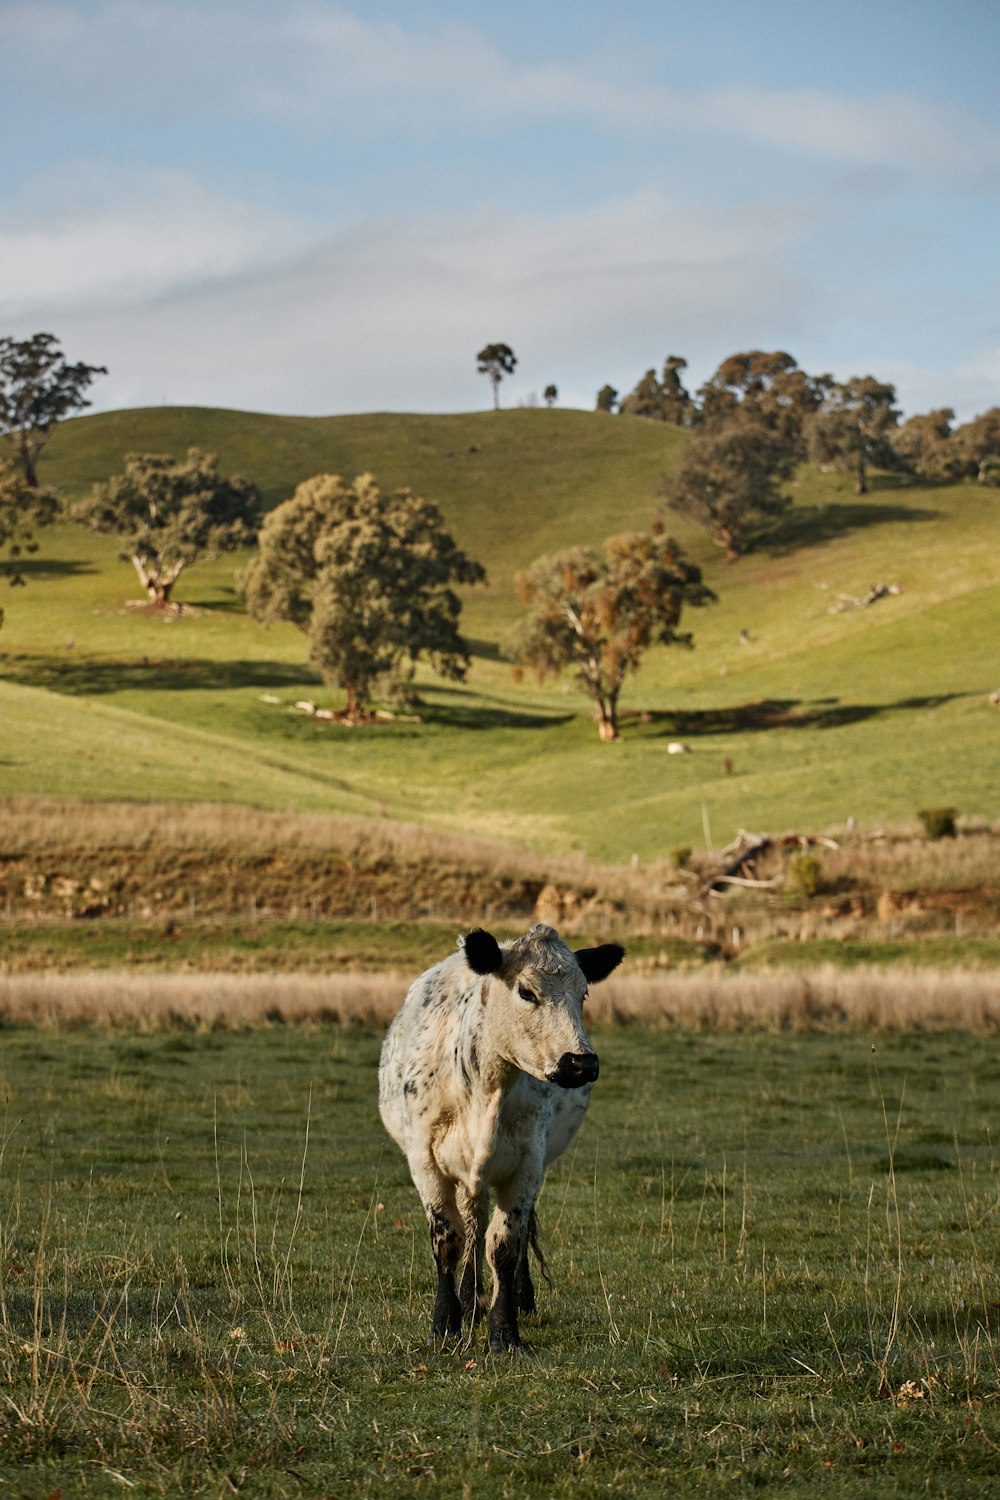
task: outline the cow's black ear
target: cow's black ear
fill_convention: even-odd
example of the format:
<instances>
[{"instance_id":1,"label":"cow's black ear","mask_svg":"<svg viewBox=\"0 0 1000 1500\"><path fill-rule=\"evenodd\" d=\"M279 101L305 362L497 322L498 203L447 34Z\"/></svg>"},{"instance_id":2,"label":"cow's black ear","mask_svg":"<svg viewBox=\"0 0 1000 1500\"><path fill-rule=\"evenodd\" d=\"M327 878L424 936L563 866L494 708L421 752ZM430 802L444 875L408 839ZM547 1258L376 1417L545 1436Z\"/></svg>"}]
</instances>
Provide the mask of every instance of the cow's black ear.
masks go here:
<instances>
[{"instance_id":1,"label":"cow's black ear","mask_svg":"<svg viewBox=\"0 0 1000 1500\"><path fill-rule=\"evenodd\" d=\"M617 967L624 957L624 950L620 945L611 943L576 951L574 955L587 980L592 983L601 982Z\"/></svg>"},{"instance_id":2,"label":"cow's black ear","mask_svg":"<svg viewBox=\"0 0 1000 1500\"><path fill-rule=\"evenodd\" d=\"M499 945L493 935L482 929L475 929L467 934L461 942L467 962L475 974L483 976L495 973L502 967L503 956Z\"/></svg>"}]
</instances>

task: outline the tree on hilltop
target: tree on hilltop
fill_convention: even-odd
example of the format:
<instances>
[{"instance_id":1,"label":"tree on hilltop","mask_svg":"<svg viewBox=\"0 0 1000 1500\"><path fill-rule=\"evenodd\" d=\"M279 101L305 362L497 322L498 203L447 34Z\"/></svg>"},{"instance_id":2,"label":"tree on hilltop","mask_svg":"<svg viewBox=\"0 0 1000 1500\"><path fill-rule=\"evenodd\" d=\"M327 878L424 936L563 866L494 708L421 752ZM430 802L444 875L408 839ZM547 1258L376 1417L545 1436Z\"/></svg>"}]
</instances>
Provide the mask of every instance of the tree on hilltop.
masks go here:
<instances>
[{"instance_id":1,"label":"tree on hilltop","mask_svg":"<svg viewBox=\"0 0 1000 1500\"><path fill-rule=\"evenodd\" d=\"M499 409L499 386L504 375L513 373L517 363L516 357L508 345L500 343L486 345L477 356L477 367L479 373L488 375L493 386L494 409Z\"/></svg>"},{"instance_id":2,"label":"tree on hilltop","mask_svg":"<svg viewBox=\"0 0 1000 1500\"><path fill-rule=\"evenodd\" d=\"M955 446L963 461L974 474L979 484L995 483L1000 472L1000 407L993 407L958 428L954 435Z\"/></svg>"},{"instance_id":3,"label":"tree on hilltop","mask_svg":"<svg viewBox=\"0 0 1000 1500\"><path fill-rule=\"evenodd\" d=\"M38 490L37 459L57 421L90 405L84 394L96 376L108 373L105 367L66 362L56 337L47 333L37 333L29 339L19 341L9 337L0 338L0 435L17 455L26 484Z\"/></svg>"},{"instance_id":4,"label":"tree on hilltop","mask_svg":"<svg viewBox=\"0 0 1000 1500\"><path fill-rule=\"evenodd\" d=\"M345 718L362 719L377 682L398 679L422 657L428 657L437 673L456 681L465 677L469 652L457 628L462 607L452 585L482 582L485 570L460 549L446 529L438 507L407 490L381 491L370 473L350 481L324 473L302 482L291 497L268 515L260 530L258 552L243 580L249 613L260 622L290 621L308 637L310 660L327 682L346 692Z\"/></svg>"},{"instance_id":5,"label":"tree on hilltop","mask_svg":"<svg viewBox=\"0 0 1000 1500\"><path fill-rule=\"evenodd\" d=\"M595 410L609 413L613 412L618 400L618 391L612 386L607 383L597 392Z\"/></svg>"},{"instance_id":6,"label":"tree on hilltop","mask_svg":"<svg viewBox=\"0 0 1000 1500\"><path fill-rule=\"evenodd\" d=\"M808 422L819 407L831 382L828 376L812 377L802 370L791 355L783 351L752 350L728 356L699 390L699 420L706 427L719 428L738 415L754 418L799 457L805 457L805 434Z\"/></svg>"},{"instance_id":7,"label":"tree on hilltop","mask_svg":"<svg viewBox=\"0 0 1000 1500\"><path fill-rule=\"evenodd\" d=\"M952 427L955 415L951 408L942 408L911 417L890 435L893 451L902 466L921 477L932 479L958 478L962 471L963 462Z\"/></svg>"},{"instance_id":8,"label":"tree on hilltop","mask_svg":"<svg viewBox=\"0 0 1000 1500\"><path fill-rule=\"evenodd\" d=\"M868 471L871 466L893 468L896 462L891 440L899 419L895 387L868 375L830 384L819 407L809 423L808 438L810 456L819 463L856 475L856 491L860 496L868 493Z\"/></svg>"},{"instance_id":9,"label":"tree on hilltop","mask_svg":"<svg viewBox=\"0 0 1000 1500\"><path fill-rule=\"evenodd\" d=\"M77 508L76 515L97 532L116 537L122 545L121 560L132 562L151 606L168 608L175 584L185 567L251 543L260 509L260 497L254 485L237 475L227 479L219 475L217 458L191 447L184 461L162 454L127 454L123 472L95 485L91 497Z\"/></svg>"},{"instance_id":10,"label":"tree on hilltop","mask_svg":"<svg viewBox=\"0 0 1000 1500\"><path fill-rule=\"evenodd\" d=\"M716 597L702 582L700 570L686 560L676 542L655 533L612 537L600 547L580 547L537 560L517 581L518 594L530 613L513 644L512 653L542 679L569 669L594 702L602 741L618 739L618 702L625 678L638 669L645 651L654 643L691 646L691 635L678 631L683 606L698 607Z\"/></svg>"}]
</instances>

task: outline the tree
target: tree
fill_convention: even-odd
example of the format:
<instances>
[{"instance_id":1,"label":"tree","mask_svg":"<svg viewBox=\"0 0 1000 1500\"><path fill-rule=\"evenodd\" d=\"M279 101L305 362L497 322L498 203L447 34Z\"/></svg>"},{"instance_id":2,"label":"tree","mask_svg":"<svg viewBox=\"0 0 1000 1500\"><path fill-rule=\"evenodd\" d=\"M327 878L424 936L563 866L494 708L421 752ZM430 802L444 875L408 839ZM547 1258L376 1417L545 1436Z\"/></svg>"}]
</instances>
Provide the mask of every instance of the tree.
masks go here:
<instances>
[{"instance_id":1,"label":"tree","mask_svg":"<svg viewBox=\"0 0 1000 1500\"><path fill-rule=\"evenodd\" d=\"M663 419L669 424L677 426L687 426L691 424L694 414L694 403L681 378L680 372L687 368L687 361L680 356L668 355L665 361L661 383Z\"/></svg>"},{"instance_id":2,"label":"tree","mask_svg":"<svg viewBox=\"0 0 1000 1500\"><path fill-rule=\"evenodd\" d=\"M619 402L619 414L645 417L655 420L663 420L661 388L654 369L650 368L636 384L632 391Z\"/></svg>"},{"instance_id":3,"label":"tree","mask_svg":"<svg viewBox=\"0 0 1000 1500\"><path fill-rule=\"evenodd\" d=\"M612 413L618 400L618 391L609 384L605 384L597 394L595 410Z\"/></svg>"},{"instance_id":4,"label":"tree","mask_svg":"<svg viewBox=\"0 0 1000 1500\"><path fill-rule=\"evenodd\" d=\"M619 408L621 414L641 416L679 426L689 426L694 417L694 406L690 394L684 386L680 373L687 365L686 359L668 354L664 364L662 379L657 376L655 369L650 368L637 383L632 392L621 401Z\"/></svg>"},{"instance_id":5,"label":"tree","mask_svg":"<svg viewBox=\"0 0 1000 1500\"><path fill-rule=\"evenodd\" d=\"M327 682L346 692L346 718L361 719L377 681L398 677L421 657L429 658L437 673L461 681L468 667L468 650L457 629L462 605L450 585L476 583L486 578L483 568L458 548L435 505L405 489L383 492L369 473L349 483L337 475L322 474L307 480L266 518L260 532L258 552L243 581L249 612L261 622L290 621L308 636L310 660Z\"/></svg>"},{"instance_id":6,"label":"tree","mask_svg":"<svg viewBox=\"0 0 1000 1500\"><path fill-rule=\"evenodd\" d=\"M755 417L738 413L717 427L695 429L688 440L679 467L662 479L660 487L668 508L704 527L717 545L726 549L726 562L734 562L749 548L754 532L782 514L790 503L777 486L789 477L795 465L795 456L776 432Z\"/></svg>"},{"instance_id":7,"label":"tree","mask_svg":"<svg viewBox=\"0 0 1000 1500\"><path fill-rule=\"evenodd\" d=\"M678 630L683 606L702 606L716 597L702 582L699 568L686 561L676 542L654 533L625 535L609 539L599 548L581 547L537 560L517 581L519 597L530 613L513 645L514 655L542 678L570 669L595 704L600 737L607 742L618 738L618 700L626 676L636 671L646 650L655 643L691 646L691 636Z\"/></svg>"},{"instance_id":8,"label":"tree","mask_svg":"<svg viewBox=\"0 0 1000 1500\"><path fill-rule=\"evenodd\" d=\"M952 429L955 413L949 407L913 416L891 434L890 439L896 459L906 469L924 478L935 479L957 478L962 471L962 459Z\"/></svg>"},{"instance_id":9,"label":"tree","mask_svg":"<svg viewBox=\"0 0 1000 1500\"><path fill-rule=\"evenodd\" d=\"M546 386L543 394L543 398L547 407L551 407L558 399L558 390L556 385L553 383Z\"/></svg>"},{"instance_id":10,"label":"tree","mask_svg":"<svg viewBox=\"0 0 1000 1500\"><path fill-rule=\"evenodd\" d=\"M958 428L954 435L955 446L962 460L975 475L979 484L991 483L991 471L1000 468L1000 407L993 407Z\"/></svg>"},{"instance_id":11,"label":"tree","mask_svg":"<svg viewBox=\"0 0 1000 1500\"><path fill-rule=\"evenodd\" d=\"M798 457L805 457L805 429L809 419L818 408L831 382L829 376L811 377L799 368L794 358L786 352L753 350L728 357L698 392L700 421L707 427L717 428L727 423L737 414L755 418L779 438Z\"/></svg>"},{"instance_id":12,"label":"tree","mask_svg":"<svg viewBox=\"0 0 1000 1500\"><path fill-rule=\"evenodd\" d=\"M39 546L34 539L34 528L51 523L59 509L56 498L52 491L32 488L13 461L0 460L0 553L5 553L8 560L4 567L11 586L23 585L25 581L20 564L24 555L36 552ZM3 622L4 612L0 608L0 626Z\"/></svg>"},{"instance_id":13,"label":"tree","mask_svg":"<svg viewBox=\"0 0 1000 1500\"><path fill-rule=\"evenodd\" d=\"M83 363L67 364L55 336L39 332L29 339L20 341L7 337L0 339L0 434L17 454L27 485L38 489L37 460L55 424L61 419L90 405L84 394L96 376L106 374L108 369Z\"/></svg>"},{"instance_id":14,"label":"tree","mask_svg":"<svg viewBox=\"0 0 1000 1500\"><path fill-rule=\"evenodd\" d=\"M868 375L830 384L818 409L809 424L808 441L810 455L818 462L846 472L854 472L857 478L856 491L859 495L868 494L868 470L871 465L892 469L896 462L891 439L900 414L895 405L895 387Z\"/></svg>"},{"instance_id":15,"label":"tree","mask_svg":"<svg viewBox=\"0 0 1000 1500\"><path fill-rule=\"evenodd\" d=\"M77 516L97 532L116 537L122 543L121 560L132 562L151 605L160 609L170 606L172 590L184 568L248 544L253 540L261 501L255 486L237 475L227 479L220 477L216 457L190 447L185 461L161 454L128 454L123 472L95 485L91 498L78 507Z\"/></svg>"},{"instance_id":16,"label":"tree","mask_svg":"<svg viewBox=\"0 0 1000 1500\"><path fill-rule=\"evenodd\" d=\"M499 409L499 386L504 375L513 373L518 360L507 344L498 343L485 346L477 356L479 374L488 374L493 387L494 409Z\"/></svg>"}]
</instances>

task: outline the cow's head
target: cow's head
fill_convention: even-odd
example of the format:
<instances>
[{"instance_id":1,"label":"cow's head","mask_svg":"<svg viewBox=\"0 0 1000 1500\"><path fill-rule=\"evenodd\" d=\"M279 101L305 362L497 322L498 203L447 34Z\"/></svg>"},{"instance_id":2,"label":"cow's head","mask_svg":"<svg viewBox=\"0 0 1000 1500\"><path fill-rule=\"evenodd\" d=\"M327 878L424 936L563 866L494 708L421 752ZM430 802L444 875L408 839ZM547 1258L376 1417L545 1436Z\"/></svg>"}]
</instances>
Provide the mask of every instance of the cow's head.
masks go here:
<instances>
[{"instance_id":1,"label":"cow's head","mask_svg":"<svg viewBox=\"0 0 1000 1500\"><path fill-rule=\"evenodd\" d=\"M598 1059L583 1028L582 1008L589 984L604 980L621 961L625 950L613 943L572 952L553 928L539 923L523 937L502 947L490 933L477 928L463 939L464 958L475 974L492 979L483 989L483 1000L490 1008L491 1039L505 1058L526 1073L565 1088L577 1088L593 1082L598 1076Z\"/></svg>"}]
</instances>

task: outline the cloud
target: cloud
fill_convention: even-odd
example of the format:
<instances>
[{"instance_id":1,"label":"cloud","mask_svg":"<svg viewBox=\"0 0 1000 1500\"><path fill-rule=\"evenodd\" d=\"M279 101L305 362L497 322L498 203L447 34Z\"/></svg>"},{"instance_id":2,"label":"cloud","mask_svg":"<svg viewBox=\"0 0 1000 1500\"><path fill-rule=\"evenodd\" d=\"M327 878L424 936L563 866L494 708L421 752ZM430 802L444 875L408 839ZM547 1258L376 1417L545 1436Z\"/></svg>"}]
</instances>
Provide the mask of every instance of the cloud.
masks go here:
<instances>
[{"instance_id":1,"label":"cloud","mask_svg":"<svg viewBox=\"0 0 1000 1500\"><path fill-rule=\"evenodd\" d=\"M26 79L49 97L91 110L173 120L236 114L313 133L335 126L358 138L415 137L458 131L488 135L564 121L643 141L717 137L791 155L959 178L1000 170L1000 131L958 107L946 108L898 91L864 98L833 90L744 87L679 91L657 81L650 56L624 73L599 56L568 61L515 59L482 28L451 22L369 20L360 9L313 0L275 6L228 0L206 5L189 0L97 0L84 8L80 0L15 0L0 11L0 53L13 84Z\"/></svg>"},{"instance_id":2,"label":"cloud","mask_svg":"<svg viewBox=\"0 0 1000 1500\"><path fill-rule=\"evenodd\" d=\"M96 305L86 281L77 307L65 310L57 328L64 345L111 367L97 397L103 407L168 402L236 406L310 414L378 409L451 409L478 406L487 394L475 372L475 350L494 338L511 343L521 361L512 396L556 381L567 398L588 406L604 380L633 383L647 366L673 350L708 362L705 375L744 333L752 344L767 326L790 328L805 311L805 290L790 272L776 273L802 229L795 214L763 210L748 217L737 240L728 215L647 193L608 200L584 212L543 217L388 220L339 233L301 255L218 282L168 287L116 315Z\"/></svg>"},{"instance_id":3,"label":"cloud","mask_svg":"<svg viewBox=\"0 0 1000 1500\"><path fill-rule=\"evenodd\" d=\"M179 172L119 170L81 163L33 180L17 205L0 215L0 307L7 316L92 304L126 305L163 296L194 283L223 281L277 260L303 241L304 227L286 217L221 195Z\"/></svg>"}]
</instances>

